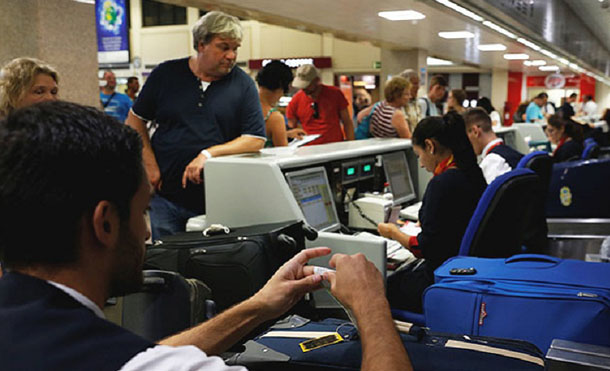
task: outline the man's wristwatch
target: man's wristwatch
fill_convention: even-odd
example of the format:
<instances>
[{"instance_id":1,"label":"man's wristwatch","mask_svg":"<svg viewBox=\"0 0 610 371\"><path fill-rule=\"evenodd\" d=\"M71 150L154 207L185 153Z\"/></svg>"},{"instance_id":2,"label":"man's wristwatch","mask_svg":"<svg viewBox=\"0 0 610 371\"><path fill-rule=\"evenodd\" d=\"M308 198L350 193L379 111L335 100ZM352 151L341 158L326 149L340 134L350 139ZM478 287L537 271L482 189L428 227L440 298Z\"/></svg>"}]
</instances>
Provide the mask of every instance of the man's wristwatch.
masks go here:
<instances>
[{"instance_id":1,"label":"man's wristwatch","mask_svg":"<svg viewBox=\"0 0 610 371\"><path fill-rule=\"evenodd\" d=\"M214 156L206 149L205 149L201 151L201 155L202 154L208 159L212 158Z\"/></svg>"}]
</instances>

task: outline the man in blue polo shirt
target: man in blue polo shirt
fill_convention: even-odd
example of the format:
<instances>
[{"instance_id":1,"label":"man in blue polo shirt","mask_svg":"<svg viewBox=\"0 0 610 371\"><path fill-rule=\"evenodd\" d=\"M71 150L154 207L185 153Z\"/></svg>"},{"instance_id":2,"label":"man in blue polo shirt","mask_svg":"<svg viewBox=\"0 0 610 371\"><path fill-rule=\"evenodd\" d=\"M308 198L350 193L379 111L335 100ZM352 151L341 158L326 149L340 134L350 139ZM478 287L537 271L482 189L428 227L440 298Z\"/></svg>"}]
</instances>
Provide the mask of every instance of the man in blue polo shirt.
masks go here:
<instances>
[{"instance_id":1,"label":"man in blue polo shirt","mask_svg":"<svg viewBox=\"0 0 610 371\"><path fill-rule=\"evenodd\" d=\"M242 38L242 30L238 18L214 10L203 16L193 27L194 48L198 52L195 56L164 62L152 71L128 116L127 124L139 132L144 142L143 157L149 179L157 192L151 201L151 223L153 239L184 230L188 218L205 213L203 179L203 171L206 161L212 157L257 151L264 146L265 138L264 121L256 87L252 79L239 68L234 68L238 48ZM155 134L149 139L145 123L152 120L159 124Z\"/></svg>"},{"instance_id":2,"label":"man in blue polo shirt","mask_svg":"<svg viewBox=\"0 0 610 371\"><path fill-rule=\"evenodd\" d=\"M537 122L541 122L545 117L541 108L545 106L548 99L548 95L546 93L542 92L535 97L528 105L526 111L526 123Z\"/></svg>"},{"instance_id":3,"label":"man in blue polo shirt","mask_svg":"<svg viewBox=\"0 0 610 371\"><path fill-rule=\"evenodd\" d=\"M106 82L105 86L100 90L100 100L105 113L116 118L119 122L124 123L127 117L129 111L132 105L131 99L125 94L116 92L116 75L111 71L107 69L104 73L103 78Z\"/></svg>"}]
</instances>

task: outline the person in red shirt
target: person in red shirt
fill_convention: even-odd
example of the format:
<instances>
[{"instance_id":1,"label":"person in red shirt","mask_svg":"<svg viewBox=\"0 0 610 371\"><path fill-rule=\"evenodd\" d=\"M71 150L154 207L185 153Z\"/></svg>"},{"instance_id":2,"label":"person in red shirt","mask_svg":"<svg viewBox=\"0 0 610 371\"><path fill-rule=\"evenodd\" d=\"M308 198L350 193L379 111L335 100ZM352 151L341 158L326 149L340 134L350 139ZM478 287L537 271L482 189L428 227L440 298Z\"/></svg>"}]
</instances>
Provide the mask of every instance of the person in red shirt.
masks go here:
<instances>
[{"instance_id":1,"label":"person in red shirt","mask_svg":"<svg viewBox=\"0 0 610 371\"><path fill-rule=\"evenodd\" d=\"M303 129L309 134L320 134L320 137L309 144L319 144L343 141L345 139L354 140L354 131L353 122L348 110L348 103L346 99L338 88L322 84L320 79L318 70L311 64L301 65L297 70L296 77L291 84L300 90L293 97L287 108L286 113L290 127L295 128L299 127ZM344 124L342 129L341 122Z\"/></svg>"}]
</instances>

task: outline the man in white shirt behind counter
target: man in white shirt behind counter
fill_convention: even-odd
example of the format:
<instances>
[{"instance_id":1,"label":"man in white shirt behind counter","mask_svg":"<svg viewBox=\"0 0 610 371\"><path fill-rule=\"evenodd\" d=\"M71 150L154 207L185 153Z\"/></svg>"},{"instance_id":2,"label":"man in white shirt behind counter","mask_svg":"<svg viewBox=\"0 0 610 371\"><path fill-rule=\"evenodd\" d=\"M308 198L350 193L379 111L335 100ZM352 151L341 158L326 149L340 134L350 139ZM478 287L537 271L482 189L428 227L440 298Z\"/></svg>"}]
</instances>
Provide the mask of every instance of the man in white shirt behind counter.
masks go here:
<instances>
[{"instance_id":1,"label":"man in white shirt behind counter","mask_svg":"<svg viewBox=\"0 0 610 371\"><path fill-rule=\"evenodd\" d=\"M490 117L482 108L473 108L464 113L466 132L476 155L483 157L479 165L488 184L489 184L498 176L510 171L516 167L523 155L510 147L504 144L502 139L498 138L492 129L492 125Z\"/></svg>"},{"instance_id":2,"label":"man in white shirt behind counter","mask_svg":"<svg viewBox=\"0 0 610 371\"><path fill-rule=\"evenodd\" d=\"M376 363L392 370L410 370L408 357L392 321L381 275L361 254L350 256L337 254L330 259L337 272L314 273L313 267L305 265L309 259L331 253L329 248L303 250L281 267L260 291L250 298L204 323L155 344L105 320L101 309L108 297L123 295L138 290L142 282L142 270L146 239L151 235L144 218L153 192L142 163L142 141L135 131L96 109L65 102L47 102L12 112L0 125L0 250L3 268L9 271L0 280L0 356L3 370L243 370L243 367L229 367L217 356L264 322L278 317L292 307L305 293L320 287L322 279L330 281L332 294L354 313L361 336L363 349L362 370L370 370ZM44 221L32 227L32 216Z\"/></svg>"}]
</instances>

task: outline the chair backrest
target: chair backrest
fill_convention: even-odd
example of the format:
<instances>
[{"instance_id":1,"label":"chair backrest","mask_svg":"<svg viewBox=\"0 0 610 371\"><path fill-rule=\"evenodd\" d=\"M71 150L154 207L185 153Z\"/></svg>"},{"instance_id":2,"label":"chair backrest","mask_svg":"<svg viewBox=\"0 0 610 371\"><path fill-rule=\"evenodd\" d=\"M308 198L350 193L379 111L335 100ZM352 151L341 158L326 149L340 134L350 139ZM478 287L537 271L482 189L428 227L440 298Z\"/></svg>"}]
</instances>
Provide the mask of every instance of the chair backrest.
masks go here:
<instances>
[{"instance_id":1,"label":"chair backrest","mask_svg":"<svg viewBox=\"0 0 610 371\"><path fill-rule=\"evenodd\" d=\"M610 180L610 157L609 158L595 159L556 163L553 167L546 208L546 215L550 218L610 218Z\"/></svg>"},{"instance_id":2,"label":"chair backrest","mask_svg":"<svg viewBox=\"0 0 610 371\"><path fill-rule=\"evenodd\" d=\"M584 144L585 146L593 143L597 144L596 140L594 138L590 137L584 139Z\"/></svg>"},{"instance_id":3,"label":"chair backrest","mask_svg":"<svg viewBox=\"0 0 610 371\"><path fill-rule=\"evenodd\" d=\"M599 156L600 148L598 144L594 141L593 142L585 143L585 147L583 151L580 159L586 160L587 159L598 158Z\"/></svg>"},{"instance_id":4,"label":"chair backrest","mask_svg":"<svg viewBox=\"0 0 610 371\"><path fill-rule=\"evenodd\" d=\"M543 188L537 174L531 169L519 168L497 177L485 190L469 223L461 243L459 255L468 255L480 257L507 257L520 253L527 252L531 253L544 251L547 246L547 228L544 210Z\"/></svg>"},{"instance_id":5,"label":"chair backrest","mask_svg":"<svg viewBox=\"0 0 610 371\"><path fill-rule=\"evenodd\" d=\"M543 151L536 151L525 155L522 157L517 166L517 168L527 168L532 170L539 176L542 187L545 192L544 196L546 199L546 193L548 190L552 173L553 167L553 159L549 155L549 154Z\"/></svg>"}]
</instances>

